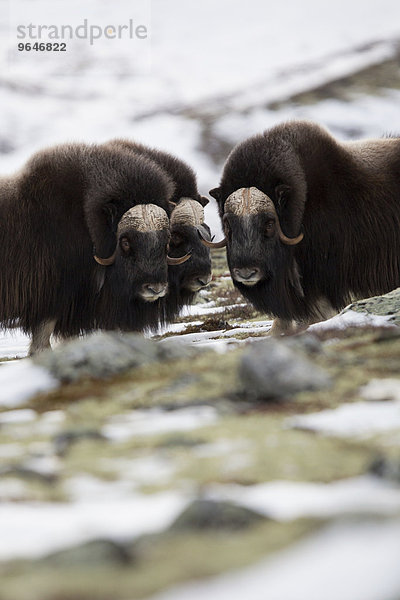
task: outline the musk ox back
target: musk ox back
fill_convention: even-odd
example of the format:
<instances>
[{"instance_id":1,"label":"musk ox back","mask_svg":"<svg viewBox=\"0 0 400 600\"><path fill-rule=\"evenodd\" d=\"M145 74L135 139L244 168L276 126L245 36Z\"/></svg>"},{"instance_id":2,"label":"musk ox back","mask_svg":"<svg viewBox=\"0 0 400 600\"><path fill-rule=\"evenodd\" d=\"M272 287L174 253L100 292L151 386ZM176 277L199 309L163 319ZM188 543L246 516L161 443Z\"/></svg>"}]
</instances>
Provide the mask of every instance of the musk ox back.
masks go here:
<instances>
[{"instance_id":1,"label":"musk ox back","mask_svg":"<svg viewBox=\"0 0 400 600\"><path fill-rule=\"evenodd\" d=\"M353 299L385 293L400 285L400 139L396 138L340 143L324 129L310 122L296 121L279 125L238 145L228 157L219 187L209 192L217 199L225 234L228 261L234 284L257 309L277 317L273 327L277 333L293 331L328 316L341 309ZM292 328L292 319L298 323Z\"/></svg>"},{"instance_id":2,"label":"musk ox back","mask_svg":"<svg viewBox=\"0 0 400 600\"><path fill-rule=\"evenodd\" d=\"M155 311L142 311L141 306L151 301L160 302L167 289L167 253L169 234L170 199L174 190L174 184L165 172L144 157L136 157L134 163L116 150L80 144L69 144L38 152L16 176L0 180L0 254L2 266L0 277L0 321L3 328L18 326L34 336L31 352L47 345L50 332L69 337L107 324L110 328L119 325L118 309L138 311L140 328L146 327L142 313L152 320L157 318ZM109 302L101 301L105 295Z\"/></svg>"}]
</instances>

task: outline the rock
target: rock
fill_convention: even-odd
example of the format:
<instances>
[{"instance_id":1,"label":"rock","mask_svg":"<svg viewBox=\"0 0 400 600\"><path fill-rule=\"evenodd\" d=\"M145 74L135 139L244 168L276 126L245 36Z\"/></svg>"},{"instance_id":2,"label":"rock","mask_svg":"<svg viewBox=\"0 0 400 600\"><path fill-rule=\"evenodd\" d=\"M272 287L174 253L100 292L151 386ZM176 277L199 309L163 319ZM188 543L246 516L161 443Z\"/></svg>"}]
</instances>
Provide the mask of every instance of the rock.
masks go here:
<instances>
[{"instance_id":1,"label":"rock","mask_svg":"<svg viewBox=\"0 0 400 600\"><path fill-rule=\"evenodd\" d=\"M0 478L5 477L14 477L29 481L38 481L38 482L50 485L54 484L57 479L57 473L46 472L27 467L28 466L15 464L13 465L5 465L0 468Z\"/></svg>"},{"instance_id":2,"label":"rock","mask_svg":"<svg viewBox=\"0 0 400 600\"><path fill-rule=\"evenodd\" d=\"M53 553L39 560L40 563L50 564L51 566L74 567L80 567L84 568L92 566L107 565L126 565L131 563L133 559L131 555L124 546L113 541L104 539L100 539L91 541Z\"/></svg>"},{"instance_id":3,"label":"rock","mask_svg":"<svg viewBox=\"0 0 400 600\"><path fill-rule=\"evenodd\" d=\"M284 340L279 340L270 338L259 343L255 343L243 354L239 369L239 373L241 389L247 397L256 399L281 398L287 397L302 391L320 389L331 385L330 377L320 368L311 362L298 351L290 347L291 343Z\"/></svg>"},{"instance_id":4,"label":"rock","mask_svg":"<svg viewBox=\"0 0 400 600\"><path fill-rule=\"evenodd\" d=\"M55 436L53 440L55 451L58 456L64 456L69 449L72 445L79 442L83 440L94 440L99 441L107 439L98 431L93 429L75 429L71 430L65 431Z\"/></svg>"},{"instance_id":5,"label":"rock","mask_svg":"<svg viewBox=\"0 0 400 600\"><path fill-rule=\"evenodd\" d=\"M202 499L198 499L191 503L177 518L172 524L170 528L171 531L202 530L230 530L230 531L247 528L260 521L265 520L265 516L247 508L228 502L224 502Z\"/></svg>"},{"instance_id":6,"label":"rock","mask_svg":"<svg viewBox=\"0 0 400 600\"><path fill-rule=\"evenodd\" d=\"M155 342L146 339L140 334L120 334L116 332L98 332L81 339L76 339L61 345L53 351L46 351L34 358L35 363L48 369L53 376L63 382L75 381L83 377L106 378L123 372L130 368L149 363L157 360L158 350Z\"/></svg>"},{"instance_id":7,"label":"rock","mask_svg":"<svg viewBox=\"0 0 400 600\"><path fill-rule=\"evenodd\" d=\"M322 342L314 335L310 333L303 333L303 334L285 338L284 343L289 347L295 350L299 350L305 352L306 354L313 355L319 354L323 352Z\"/></svg>"},{"instance_id":8,"label":"rock","mask_svg":"<svg viewBox=\"0 0 400 600\"><path fill-rule=\"evenodd\" d=\"M390 459L383 457L377 457L371 464L369 468L369 472L381 478L386 480L393 481L400 484L400 456L396 459Z\"/></svg>"},{"instance_id":9,"label":"rock","mask_svg":"<svg viewBox=\"0 0 400 600\"><path fill-rule=\"evenodd\" d=\"M158 357L162 360L179 360L184 359L191 358L205 351L203 348L198 348L190 345L178 339L173 339L167 338L157 343L157 347Z\"/></svg>"},{"instance_id":10,"label":"rock","mask_svg":"<svg viewBox=\"0 0 400 600\"><path fill-rule=\"evenodd\" d=\"M400 288L397 288L389 293L381 296L377 296L355 302L346 308L343 312L350 311L348 310L376 315L386 315L391 317L390 321L397 325L400 325Z\"/></svg>"}]
</instances>

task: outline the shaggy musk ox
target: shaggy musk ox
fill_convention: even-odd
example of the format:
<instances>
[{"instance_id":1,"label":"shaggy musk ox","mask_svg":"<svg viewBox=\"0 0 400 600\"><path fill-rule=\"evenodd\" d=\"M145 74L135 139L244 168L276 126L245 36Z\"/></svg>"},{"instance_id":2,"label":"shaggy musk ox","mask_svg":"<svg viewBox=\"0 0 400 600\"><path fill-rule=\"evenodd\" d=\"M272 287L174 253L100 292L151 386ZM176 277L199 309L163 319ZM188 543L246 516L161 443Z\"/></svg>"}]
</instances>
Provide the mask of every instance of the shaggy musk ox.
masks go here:
<instances>
[{"instance_id":1,"label":"shaggy musk ox","mask_svg":"<svg viewBox=\"0 0 400 600\"><path fill-rule=\"evenodd\" d=\"M158 168L163 169L172 180L175 186L170 202L173 208L170 220L170 240L169 253L171 257L177 257L191 253L191 259L178 266L170 266L168 270L168 294L163 302L163 320L168 321L174 318L183 306L191 303L196 293L211 281L211 261L210 250L202 244L199 234L207 241L211 241L210 230L204 221L204 206L208 203L208 199L198 193L196 176L193 170L184 162L171 154L123 139L116 139L106 144L107 147L123 149L135 156L139 155L155 162Z\"/></svg>"},{"instance_id":2,"label":"shaggy musk ox","mask_svg":"<svg viewBox=\"0 0 400 600\"><path fill-rule=\"evenodd\" d=\"M290 333L333 314L341 309L353 299L386 293L400 285L400 137L340 143L323 128L310 122L295 121L282 124L246 140L234 148L227 160L219 187L209 192L217 199L226 237L218 246L226 245L229 267L235 286L259 310L275 316L273 333Z\"/></svg>"},{"instance_id":3,"label":"shaggy musk ox","mask_svg":"<svg viewBox=\"0 0 400 600\"><path fill-rule=\"evenodd\" d=\"M68 144L42 151L33 156L18 174L0 180L0 252L2 268L0 276L0 323L3 328L18 326L32 335L30 354L49 346L50 334L68 336L98 328L113 328L125 323L125 313L130 312L136 329L142 329L158 316L145 308L153 302L157 304L167 291L167 262L177 265L191 256L168 258L170 200L174 192L174 184L163 170L143 156L129 157L115 149L81 144Z\"/></svg>"}]
</instances>

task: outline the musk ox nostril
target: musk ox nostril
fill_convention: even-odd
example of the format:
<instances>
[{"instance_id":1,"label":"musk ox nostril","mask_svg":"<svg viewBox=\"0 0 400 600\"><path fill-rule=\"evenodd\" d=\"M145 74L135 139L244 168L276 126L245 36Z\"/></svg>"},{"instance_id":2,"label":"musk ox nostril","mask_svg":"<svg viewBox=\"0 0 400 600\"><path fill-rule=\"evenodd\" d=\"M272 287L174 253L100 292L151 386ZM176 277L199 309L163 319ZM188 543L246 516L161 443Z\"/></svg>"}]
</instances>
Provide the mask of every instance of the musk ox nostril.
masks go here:
<instances>
[{"instance_id":1,"label":"musk ox nostril","mask_svg":"<svg viewBox=\"0 0 400 600\"><path fill-rule=\"evenodd\" d=\"M142 296L146 299L156 299L165 296L167 289L167 283L147 283L142 285Z\"/></svg>"},{"instance_id":2,"label":"musk ox nostril","mask_svg":"<svg viewBox=\"0 0 400 600\"><path fill-rule=\"evenodd\" d=\"M245 284L254 284L258 282L261 278L261 272L259 268L254 267L250 268L233 268L233 277L238 281Z\"/></svg>"},{"instance_id":3,"label":"musk ox nostril","mask_svg":"<svg viewBox=\"0 0 400 600\"><path fill-rule=\"evenodd\" d=\"M203 287L207 286L210 282L212 278L212 275L206 275L202 276L197 277L197 281L201 287Z\"/></svg>"}]
</instances>

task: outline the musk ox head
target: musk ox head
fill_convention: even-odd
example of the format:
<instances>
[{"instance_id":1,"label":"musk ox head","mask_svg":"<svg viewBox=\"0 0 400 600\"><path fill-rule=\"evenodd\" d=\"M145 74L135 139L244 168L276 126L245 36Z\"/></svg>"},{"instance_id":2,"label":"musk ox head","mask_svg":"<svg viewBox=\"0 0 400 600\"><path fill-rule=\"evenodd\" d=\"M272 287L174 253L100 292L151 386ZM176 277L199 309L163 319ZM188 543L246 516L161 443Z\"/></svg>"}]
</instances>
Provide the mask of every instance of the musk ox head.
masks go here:
<instances>
[{"instance_id":1,"label":"musk ox head","mask_svg":"<svg viewBox=\"0 0 400 600\"><path fill-rule=\"evenodd\" d=\"M171 234L169 255L173 257L191 255L191 259L178 267L172 266L169 270L169 279L171 287L187 293L195 293L207 285L211 280L211 261L210 250L201 243L200 233L207 240L211 241L210 230L204 222L204 208L198 201L183 197L172 211L170 221L170 230Z\"/></svg>"},{"instance_id":2,"label":"musk ox head","mask_svg":"<svg viewBox=\"0 0 400 600\"><path fill-rule=\"evenodd\" d=\"M299 233L296 237L288 237L283 231L276 206L280 207L285 204L285 197L290 196L290 187L285 185L279 185L274 189L275 202L266 194L255 187L241 188L236 190L228 196L224 204L222 219L225 234L225 238L220 242L214 243L204 242L210 247L227 247L227 257L232 278L235 284L245 296L249 297L249 288L264 288L283 276L287 278L289 285L296 290L297 295L302 296L303 292L296 262L289 248L299 244L303 238L303 233ZM217 190L212 190L209 194L214 195Z\"/></svg>"},{"instance_id":3,"label":"musk ox head","mask_svg":"<svg viewBox=\"0 0 400 600\"><path fill-rule=\"evenodd\" d=\"M131 298L136 296L147 302L153 302L165 296L168 288L168 265L177 265L182 264L192 256L189 252L184 255L172 257L168 256L168 246L170 237L168 216L164 209L154 204L141 204L131 208L122 215L117 227L117 243L114 253L109 257L105 259L94 256L97 263L110 268L109 279L115 283L115 289L120 293Z\"/></svg>"}]
</instances>

